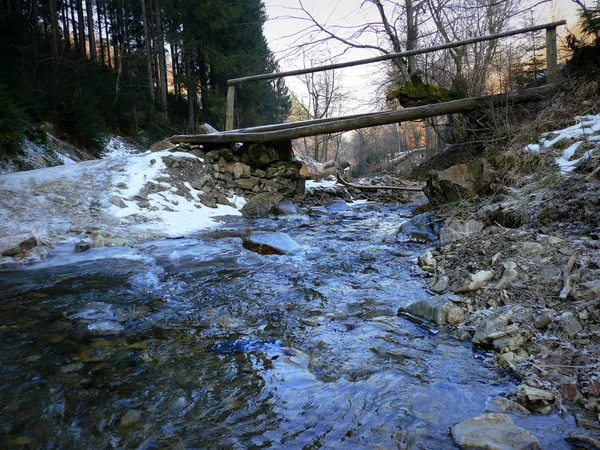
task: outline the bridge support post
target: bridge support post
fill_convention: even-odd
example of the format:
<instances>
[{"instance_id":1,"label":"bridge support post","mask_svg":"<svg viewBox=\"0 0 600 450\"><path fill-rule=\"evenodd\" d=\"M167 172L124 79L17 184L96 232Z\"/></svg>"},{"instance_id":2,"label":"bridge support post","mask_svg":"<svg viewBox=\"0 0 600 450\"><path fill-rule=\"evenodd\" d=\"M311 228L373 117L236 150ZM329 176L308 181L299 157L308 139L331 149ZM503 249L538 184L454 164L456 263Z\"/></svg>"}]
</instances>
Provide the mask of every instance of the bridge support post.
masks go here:
<instances>
[{"instance_id":1,"label":"bridge support post","mask_svg":"<svg viewBox=\"0 0 600 450\"><path fill-rule=\"evenodd\" d=\"M546 29L546 49L547 71L547 83L550 84L556 83L558 79L557 50L557 36L556 27L550 27Z\"/></svg>"},{"instance_id":2,"label":"bridge support post","mask_svg":"<svg viewBox=\"0 0 600 450\"><path fill-rule=\"evenodd\" d=\"M227 97L226 118L226 124L225 131L233 130L234 122L234 117L235 95L235 85L228 85Z\"/></svg>"}]
</instances>

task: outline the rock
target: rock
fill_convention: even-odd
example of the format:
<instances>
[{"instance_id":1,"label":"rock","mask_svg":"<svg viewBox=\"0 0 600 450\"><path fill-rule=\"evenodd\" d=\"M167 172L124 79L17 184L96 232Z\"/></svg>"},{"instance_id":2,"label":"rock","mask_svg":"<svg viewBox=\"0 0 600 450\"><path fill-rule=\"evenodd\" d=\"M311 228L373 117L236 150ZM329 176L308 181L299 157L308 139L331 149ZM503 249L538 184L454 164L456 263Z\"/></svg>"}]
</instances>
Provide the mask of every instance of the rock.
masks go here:
<instances>
[{"instance_id":1,"label":"rock","mask_svg":"<svg viewBox=\"0 0 600 450\"><path fill-rule=\"evenodd\" d=\"M555 396L551 392L541 389L532 387L526 384L522 384L517 389L517 399L530 411L548 415L552 410L552 406L549 404L555 400Z\"/></svg>"},{"instance_id":2,"label":"rock","mask_svg":"<svg viewBox=\"0 0 600 450\"><path fill-rule=\"evenodd\" d=\"M112 204L122 209L124 209L128 207L128 206L122 198L118 196L114 196L108 201Z\"/></svg>"},{"instance_id":3,"label":"rock","mask_svg":"<svg viewBox=\"0 0 600 450\"><path fill-rule=\"evenodd\" d=\"M206 153L205 156L206 161L212 164L214 164L218 162L221 156L221 155L220 151L216 150L212 150L212 151Z\"/></svg>"},{"instance_id":4,"label":"rock","mask_svg":"<svg viewBox=\"0 0 600 450\"><path fill-rule=\"evenodd\" d=\"M508 307L503 307L496 310L480 321L476 327L474 336L471 341L475 344L483 346L491 346L493 340L500 338L499 332L505 333L508 327L508 324L513 315L513 311Z\"/></svg>"},{"instance_id":5,"label":"rock","mask_svg":"<svg viewBox=\"0 0 600 450\"><path fill-rule=\"evenodd\" d=\"M220 192L218 192L215 194L215 198L217 203L218 204L226 206L235 207L235 205L231 202L229 201L225 195Z\"/></svg>"},{"instance_id":6,"label":"rock","mask_svg":"<svg viewBox=\"0 0 600 450\"><path fill-rule=\"evenodd\" d=\"M335 175L338 171L339 168L336 162L332 160L324 163L317 162L312 158L306 155L299 155L295 158L300 162L301 166L299 170L299 174L310 179L321 179L331 175Z\"/></svg>"},{"instance_id":7,"label":"rock","mask_svg":"<svg viewBox=\"0 0 600 450\"><path fill-rule=\"evenodd\" d=\"M514 401L508 399L504 397L496 397L492 398L489 398L486 403L485 412L507 412L516 413L522 416L527 416L531 414L529 410L528 410L518 403Z\"/></svg>"},{"instance_id":8,"label":"rock","mask_svg":"<svg viewBox=\"0 0 600 450\"><path fill-rule=\"evenodd\" d=\"M506 331L507 334L493 340L492 346L496 351L500 353L509 352L514 352L518 350L524 346L529 339L529 334L525 334L520 332L517 326L511 326ZM500 332L504 334L506 332Z\"/></svg>"},{"instance_id":9,"label":"rock","mask_svg":"<svg viewBox=\"0 0 600 450\"><path fill-rule=\"evenodd\" d=\"M236 162L233 166L232 169L232 173L234 177L234 179L243 178L250 178L251 174L251 167L246 164L240 162Z\"/></svg>"},{"instance_id":10,"label":"rock","mask_svg":"<svg viewBox=\"0 0 600 450\"><path fill-rule=\"evenodd\" d=\"M328 215L328 212L326 208L322 206L316 206L308 209L308 212L310 216L323 216Z\"/></svg>"},{"instance_id":11,"label":"rock","mask_svg":"<svg viewBox=\"0 0 600 450\"><path fill-rule=\"evenodd\" d=\"M424 267L431 267L435 268L436 264L436 262L431 251L427 251L422 255L418 257L417 262L419 266L419 267L423 268Z\"/></svg>"},{"instance_id":12,"label":"rock","mask_svg":"<svg viewBox=\"0 0 600 450\"><path fill-rule=\"evenodd\" d=\"M273 164L266 168L266 173L265 175L267 179L278 178L296 179L300 177L300 163L297 161L290 161L286 162L280 162Z\"/></svg>"},{"instance_id":13,"label":"rock","mask_svg":"<svg viewBox=\"0 0 600 450\"><path fill-rule=\"evenodd\" d=\"M415 302L409 305L405 308L401 308L399 312L407 312L434 322L439 325L449 324L454 325L464 320L465 316L465 310L450 300L448 295L440 295Z\"/></svg>"},{"instance_id":14,"label":"rock","mask_svg":"<svg viewBox=\"0 0 600 450\"><path fill-rule=\"evenodd\" d=\"M466 221L454 219L447 219L442 227L440 231L439 244L442 247L446 246L451 243L471 235L479 233L483 229L484 225L483 223L473 219Z\"/></svg>"},{"instance_id":15,"label":"rock","mask_svg":"<svg viewBox=\"0 0 600 450\"><path fill-rule=\"evenodd\" d=\"M253 167L257 168L261 168L271 163L278 161L290 161L293 156L293 152L290 140L284 142L275 142L268 145L257 143L249 146L247 155L249 164Z\"/></svg>"},{"instance_id":16,"label":"rock","mask_svg":"<svg viewBox=\"0 0 600 450\"><path fill-rule=\"evenodd\" d=\"M488 413L456 424L451 427L451 436L459 446L462 449L501 450L536 450L540 448L538 440L528 431L515 425L513 421L508 415L499 413Z\"/></svg>"},{"instance_id":17,"label":"rock","mask_svg":"<svg viewBox=\"0 0 600 450\"><path fill-rule=\"evenodd\" d=\"M450 202L464 200L487 191L491 184L493 172L487 160L485 159L479 159L467 164L459 164L442 171L432 171L429 176L424 191L430 202L434 205L438 205Z\"/></svg>"},{"instance_id":18,"label":"rock","mask_svg":"<svg viewBox=\"0 0 600 450\"><path fill-rule=\"evenodd\" d=\"M207 134L218 133L218 130L217 130L209 124L208 123L204 123L197 128L196 133L197 134Z\"/></svg>"},{"instance_id":19,"label":"rock","mask_svg":"<svg viewBox=\"0 0 600 450\"><path fill-rule=\"evenodd\" d=\"M583 328L579 322L571 312L566 312L557 317L557 321L562 329L569 337L573 337L583 330Z\"/></svg>"},{"instance_id":20,"label":"rock","mask_svg":"<svg viewBox=\"0 0 600 450\"><path fill-rule=\"evenodd\" d=\"M252 178L240 178L235 180L236 185L240 188L246 190L251 190L260 183L260 179L259 179L255 177L250 177Z\"/></svg>"},{"instance_id":21,"label":"rock","mask_svg":"<svg viewBox=\"0 0 600 450\"><path fill-rule=\"evenodd\" d=\"M340 213L344 212L348 210L348 204L343 200L336 200L327 205L327 211L332 214Z\"/></svg>"},{"instance_id":22,"label":"rock","mask_svg":"<svg viewBox=\"0 0 600 450\"><path fill-rule=\"evenodd\" d=\"M203 174L198 177L191 180L190 184L194 189L198 190L202 190L208 182L212 181L213 177L209 174Z\"/></svg>"},{"instance_id":23,"label":"rock","mask_svg":"<svg viewBox=\"0 0 600 450\"><path fill-rule=\"evenodd\" d=\"M176 145L172 143L171 143L169 139L166 139L158 141L151 145L150 150L152 152L156 152L166 150L170 150L176 147Z\"/></svg>"},{"instance_id":24,"label":"rock","mask_svg":"<svg viewBox=\"0 0 600 450\"><path fill-rule=\"evenodd\" d=\"M17 235L5 237L0 239L0 254L3 256L14 256L18 254L23 251L30 250L38 245L38 241L35 235L31 233L25 233Z\"/></svg>"},{"instance_id":25,"label":"rock","mask_svg":"<svg viewBox=\"0 0 600 450\"><path fill-rule=\"evenodd\" d=\"M547 327L549 324L553 322L554 318L554 312L551 310L544 310L535 318L534 322L534 326L539 329L543 329Z\"/></svg>"},{"instance_id":26,"label":"rock","mask_svg":"<svg viewBox=\"0 0 600 450\"><path fill-rule=\"evenodd\" d=\"M573 448L589 449L600 450L600 439L583 435L575 434L569 434L565 439L569 442L577 446Z\"/></svg>"},{"instance_id":27,"label":"rock","mask_svg":"<svg viewBox=\"0 0 600 450\"><path fill-rule=\"evenodd\" d=\"M76 243L74 251L77 253L83 252L90 249L91 247L91 243L86 241L83 241L83 240Z\"/></svg>"},{"instance_id":28,"label":"rock","mask_svg":"<svg viewBox=\"0 0 600 450\"><path fill-rule=\"evenodd\" d=\"M424 241L433 241L437 239L439 228L439 220L429 214L420 214L403 223L400 227L396 235L397 238L400 233L408 236L409 238Z\"/></svg>"},{"instance_id":29,"label":"rock","mask_svg":"<svg viewBox=\"0 0 600 450\"><path fill-rule=\"evenodd\" d=\"M449 282L450 281L448 276L444 275L440 275L435 278L429 285L429 289L433 292L438 294L442 294L448 288Z\"/></svg>"},{"instance_id":30,"label":"rock","mask_svg":"<svg viewBox=\"0 0 600 450\"><path fill-rule=\"evenodd\" d=\"M470 280L464 284L455 289L455 293L464 293L476 291L482 288L487 285L494 275L492 271L480 271L470 276Z\"/></svg>"},{"instance_id":31,"label":"rock","mask_svg":"<svg viewBox=\"0 0 600 450\"><path fill-rule=\"evenodd\" d=\"M518 245L518 249L521 256L527 257L536 255L541 253L545 250L544 246L539 243L535 242L523 242Z\"/></svg>"},{"instance_id":32,"label":"rock","mask_svg":"<svg viewBox=\"0 0 600 450\"><path fill-rule=\"evenodd\" d=\"M512 261L508 261L503 263L504 270L500 281L496 284L495 289L502 290L511 287L513 282L518 279L517 264Z\"/></svg>"},{"instance_id":33,"label":"rock","mask_svg":"<svg viewBox=\"0 0 600 450\"><path fill-rule=\"evenodd\" d=\"M199 194L198 197L201 203L205 206L211 208L217 208L217 202L215 198L210 195L203 194Z\"/></svg>"},{"instance_id":34,"label":"rock","mask_svg":"<svg viewBox=\"0 0 600 450\"><path fill-rule=\"evenodd\" d=\"M268 192L279 193L288 196L297 192L298 186L294 181L283 178L275 178L267 181L264 185L263 189Z\"/></svg>"},{"instance_id":35,"label":"rock","mask_svg":"<svg viewBox=\"0 0 600 450\"><path fill-rule=\"evenodd\" d=\"M574 294L573 294L576 300L591 300L595 299L600 298L600 279L597 280L589 281L577 285Z\"/></svg>"},{"instance_id":36,"label":"rock","mask_svg":"<svg viewBox=\"0 0 600 450\"><path fill-rule=\"evenodd\" d=\"M276 206L282 201L283 197L280 193L275 193L265 192L252 197L240 210L244 218L262 218L267 216L275 206Z\"/></svg>"},{"instance_id":37,"label":"rock","mask_svg":"<svg viewBox=\"0 0 600 450\"><path fill-rule=\"evenodd\" d=\"M302 253L302 248L295 241L286 234L282 232L255 232L244 241L243 244L244 248L257 253L265 255L277 254L280 255Z\"/></svg>"},{"instance_id":38,"label":"rock","mask_svg":"<svg viewBox=\"0 0 600 450\"><path fill-rule=\"evenodd\" d=\"M123 426L129 426L133 425L141 420L141 411L139 410L131 410L121 417L120 424Z\"/></svg>"},{"instance_id":39,"label":"rock","mask_svg":"<svg viewBox=\"0 0 600 450\"><path fill-rule=\"evenodd\" d=\"M289 215L296 215L301 213L300 207L294 203L288 200L284 200L277 205L274 210L275 214L284 216ZM306 212L306 210L303 211Z\"/></svg>"},{"instance_id":40,"label":"rock","mask_svg":"<svg viewBox=\"0 0 600 450\"><path fill-rule=\"evenodd\" d=\"M127 246L131 245L130 242L124 239L111 237L109 233L103 230L99 230L92 232L92 241L90 245L95 248L103 247L122 246Z\"/></svg>"}]
</instances>

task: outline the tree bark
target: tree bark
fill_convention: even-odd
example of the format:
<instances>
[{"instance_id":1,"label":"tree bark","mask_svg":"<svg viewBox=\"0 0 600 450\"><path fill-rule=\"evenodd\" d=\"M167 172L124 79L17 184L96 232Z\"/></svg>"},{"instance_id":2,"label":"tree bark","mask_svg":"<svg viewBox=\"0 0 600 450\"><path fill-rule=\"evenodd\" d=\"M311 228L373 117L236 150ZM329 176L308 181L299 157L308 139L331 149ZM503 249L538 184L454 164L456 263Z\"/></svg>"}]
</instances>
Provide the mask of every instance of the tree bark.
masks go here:
<instances>
[{"instance_id":1,"label":"tree bark","mask_svg":"<svg viewBox=\"0 0 600 450\"><path fill-rule=\"evenodd\" d=\"M100 60L103 67L106 65L105 56L105 52L103 39L102 26L102 2L97 0L97 8L98 26L98 30L100 54Z\"/></svg>"},{"instance_id":2,"label":"tree bark","mask_svg":"<svg viewBox=\"0 0 600 450\"><path fill-rule=\"evenodd\" d=\"M66 1L64 1L62 7L62 14L63 30L65 45L66 50L71 48L71 43L69 25L69 19L68 15L69 11L68 5Z\"/></svg>"},{"instance_id":3,"label":"tree bark","mask_svg":"<svg viewBox=\"0 0 600 450\"><path fill-rule=\"evenodd\" d=\"M80 48L79 37L77 29L77 25L75 17L75 0L71 0L69 4L73 34L74 49L78 53L80 52Z\"/></svg>"},{"instance_id":4,"label":"tree bark","mask_svg":"<svg viewBox=\"0 0 600 450\"><path fill-rule=\"evenodd\" d=\"M159 2L159 0L154 0L157 41L156 48L159 60L159 81L158 85L159 89L159 95L160 105L165 113L167 110L167 91L168 93L167 77L164 38L162 24L162 17Z\"/></svg>"},{"instance_id":5,"label":"tree bark","mask_svg":"<svg viewBox=\"0 0 600 450\"><path fill-rule=\"evenodd\" d=\"M196 91L191 80L192 74L190 60L186 55L186 73L188 80L187 90L188 104L188 125L190 130L195 130L194 104L196 97Z\"/></svg>"},{"instance_id":6,"label":"tree bark","mask_svg":"<svg viewBox=\"0 0 600 450\"><path fill-rule=\"evenodd\" d=\"M152 106L153 108L155 104L155 97L153 76L152 65L152 55L150 43L150 36L148 22L148 18L146 9L145 0L141 0L142 16L144 33L147 73L148 81L148 85Z\"/></svg>"},{"instance_id":7,"label":"tree bark","mask_svg":"<svg viewBox=\"0 0 600 450\"><path fill-rule=\"evenodd\" d=\"M83 0L76 0L77 4L78 19L79 37L81 55L85 57L86 55L86 46L85 27L83 9L83 3L82 5Z\"/></svg>"},{"instance_id":8,"label":"tree bark","mask_svg":"<svg viewBox=\"0 0 600 450\"><path fill-rule=\"evenodd\" d=\"M88 29L89 46L89 50L90 60L95 61L96 59L96 48L94 28L93 10L92 5L92 0L86 0L86 9Z\"/></svg>"},{"instance_id":9,"label":"tree bark","mask_svg":"<svg viewBox=\"0 0 600 450\"><path fill-rule=\"evenodd\" d=\"M108 64L108 68L112 70L111 55L111 46L110 39L108 15L108 7L105 6L104 11L104 21L106 37L106 47Z\"/></svg>"},{"instance_id":10,"label":"tree bark","mask_svg":"<svg viewBox=\"0 0 600 450\"><path fill-rule=\"evenodd\" d=\"M59 48L59 39L60 33L58 17L56 0L48 0L50 19L51 32L52 52L52 58L58 58Z\"/></svg>"}]
</instances>

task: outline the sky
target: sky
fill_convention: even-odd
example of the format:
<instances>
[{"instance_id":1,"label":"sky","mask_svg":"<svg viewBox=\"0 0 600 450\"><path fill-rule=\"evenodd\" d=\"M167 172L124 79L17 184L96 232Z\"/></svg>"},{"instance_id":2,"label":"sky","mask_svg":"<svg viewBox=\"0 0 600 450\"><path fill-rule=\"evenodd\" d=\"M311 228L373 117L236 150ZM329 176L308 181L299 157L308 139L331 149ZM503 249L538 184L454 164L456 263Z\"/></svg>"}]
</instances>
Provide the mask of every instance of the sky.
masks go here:
<instances>
[{"instance_id":1,"label":"sky","mask_svg":"<svg viewBox=\"0 0 600 450\"><path fill-rule=\"evenodd\" d=\"M306 62L308 57L294 51L296 45L307 42L305 30L310 24L303 12L299 10L299 0L264 0L268 18L264 31L269 46L279 61L281 70L291 70L315 65ZM384 63L340 69L337 74L341 79L343 89L350 96L346 102L348 109L345 114L370 111L374 108L372 100L383 96L377 89L387 68ZM328 26L349 26L379 19L377 11L373 5L360 9L365 0L302 0L305 8L319 22ZM570 28L578 21L575 4L570 0L555 0L551 3L547 3L536 10L538 18L535 22L540 24L557 20L566 19ZM339 61L345 61L366 58L381 54L376 51L368 49L351 49L339 57ZM286 82L291 91L299 97L305 99L306 95L302 83L298 78L288 77ZM335 47L315 43L313 53L322 54L340 52Z\"/></svg>"}]
</instances>

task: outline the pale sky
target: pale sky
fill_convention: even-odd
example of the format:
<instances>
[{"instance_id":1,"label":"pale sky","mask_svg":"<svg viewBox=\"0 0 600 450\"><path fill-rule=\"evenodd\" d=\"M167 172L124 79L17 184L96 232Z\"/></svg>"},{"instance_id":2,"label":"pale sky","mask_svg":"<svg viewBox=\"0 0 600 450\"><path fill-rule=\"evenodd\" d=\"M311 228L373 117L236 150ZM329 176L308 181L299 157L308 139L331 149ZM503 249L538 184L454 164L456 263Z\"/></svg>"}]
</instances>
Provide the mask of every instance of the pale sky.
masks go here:
<instances>
[{"instance_id":1,"label":"pale sky","mask_svg":"<svg viewBox=\"0 0 600 450\"><path fill-rule=\"evenodd\" d=\"M299 9L299 0L264 0L268 17L264 32L270 47L280 62L281 70L291 70L305 67L302 56L291 51L295 45L303 42L304 29L310 25L309 21L297 18L306 16ZM378 13L374 6L359 8L365 0L302 0L305 7L321 24L335 26L350 26L371 21L379 21ZM341 77L345 89L352 94L353 100L348 101L349 109L346 113L368 110L367 104L377 95L375 89L386 69L384 64L373 64L351 68L341 69L336 73ZM570 28L578 21L575 4L570 0L555 0L540 7L536 11L539 19L534 22L540 24L556 20L567 19ZM351 49L339 57L338 61L354 60L379 55L377 51L365 49ZM297 78L287 77L286 82L291 91L302 97L302 84ZM315 45L315 51L327 52L327 45ZM335 53L337 48L330 46L329 51Z\"/></svg>"}]
</instances>

